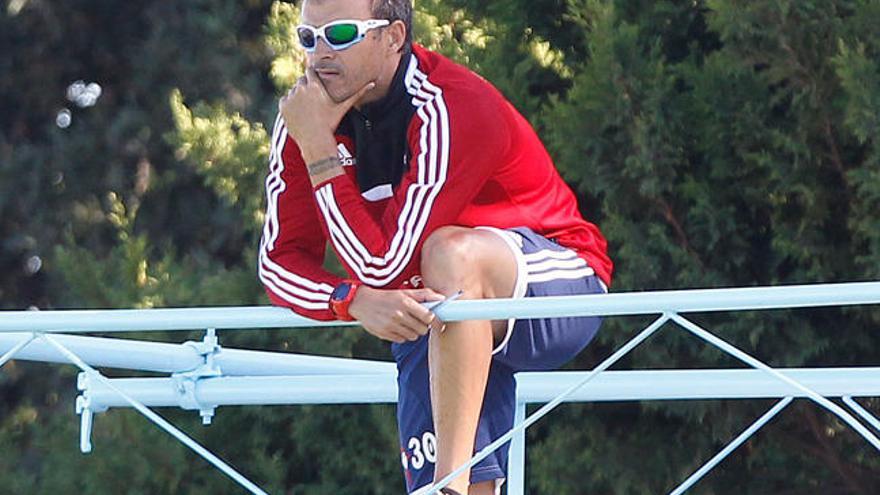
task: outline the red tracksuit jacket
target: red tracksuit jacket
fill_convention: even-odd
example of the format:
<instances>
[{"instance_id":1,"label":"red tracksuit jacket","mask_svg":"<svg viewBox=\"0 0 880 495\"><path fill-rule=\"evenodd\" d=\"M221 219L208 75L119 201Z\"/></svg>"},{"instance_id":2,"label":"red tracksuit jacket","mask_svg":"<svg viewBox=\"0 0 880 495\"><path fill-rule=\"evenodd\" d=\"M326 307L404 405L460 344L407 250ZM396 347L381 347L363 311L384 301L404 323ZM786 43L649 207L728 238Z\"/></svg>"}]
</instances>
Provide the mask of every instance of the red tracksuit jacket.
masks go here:
<instances>
[{"instance_id":1,"label":"red tracksuit jacket","mask_svg":"<svg viewBox=\"0 0 880 495\"><path fill-rule=\"evenodd\" d=\"M549 155L529 124L493 86L471 71L421 47L414 45L411 53L404 56L388 96L382 101L349 113L335 134L345 173L313 188L297 144L288 135L280 116L276 121L266 182L267 214L259 255L259 275L273 304L289 307L300 315L321 320L335 319L328 306L331 291L343 279L322 269L327 240L351 277L373 287L400 288L417 286L421 245L433 230L446 225L509 227L525 226L577 252L609 286L613 266L606 252L606 242L597 227L581 218L574 194L559 176Z\"/></svg>"}]
</instances>

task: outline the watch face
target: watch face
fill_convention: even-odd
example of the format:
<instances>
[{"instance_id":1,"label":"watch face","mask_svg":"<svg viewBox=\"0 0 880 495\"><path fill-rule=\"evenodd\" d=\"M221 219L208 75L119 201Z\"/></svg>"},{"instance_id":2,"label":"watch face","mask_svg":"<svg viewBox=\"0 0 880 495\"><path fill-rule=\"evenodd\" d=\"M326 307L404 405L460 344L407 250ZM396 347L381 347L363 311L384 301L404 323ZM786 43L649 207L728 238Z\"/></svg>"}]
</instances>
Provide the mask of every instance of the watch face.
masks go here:
<instances>
[{"instance_id":1,"label":"watch face","mask_svg":"<svg viewBox=\"0 0 880 495\"><path fill-rule=\"evenodd\" d=\"M342 283L334 289L331 295L331 299L336 301L340 301L344 300L347 296L351 289L351 283Z\"/></svg>"}]
</instances>

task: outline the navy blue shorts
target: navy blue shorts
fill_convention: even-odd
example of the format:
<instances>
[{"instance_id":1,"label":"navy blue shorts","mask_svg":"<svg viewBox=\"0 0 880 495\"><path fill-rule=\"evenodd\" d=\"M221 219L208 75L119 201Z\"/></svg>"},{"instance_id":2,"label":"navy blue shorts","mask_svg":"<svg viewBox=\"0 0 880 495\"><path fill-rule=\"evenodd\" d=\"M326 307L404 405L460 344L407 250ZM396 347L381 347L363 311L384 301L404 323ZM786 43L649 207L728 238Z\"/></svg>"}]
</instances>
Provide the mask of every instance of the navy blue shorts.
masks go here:
<instances>
[{"instance_id":1,"label":"navy blue shorts","mask_svg":"<svg viewBox=\"0 0 880 495\"><path fill-rule=\"evenodd\" d=\"M512 428L515 405L515 372L555 369L564 364L580 352L594 337L601 323L600 317L561 317L549 319L510 320L506 338L496 347L490 369L486 393L475 442L475 453ZM402 462L409 494L431 483L436 455L436 445L432 419L428 365L428 336L415 341L391 346L397 364L399 393L397 413ZM485 228L500 235L515 253L519 268L514 297L554 296L603 293L607 290L590 267L572 251L526 228L503 230ZM472 483L505 479L509 446L505 445L473 467L470 477Z\"/></svg>"}]
</instances>

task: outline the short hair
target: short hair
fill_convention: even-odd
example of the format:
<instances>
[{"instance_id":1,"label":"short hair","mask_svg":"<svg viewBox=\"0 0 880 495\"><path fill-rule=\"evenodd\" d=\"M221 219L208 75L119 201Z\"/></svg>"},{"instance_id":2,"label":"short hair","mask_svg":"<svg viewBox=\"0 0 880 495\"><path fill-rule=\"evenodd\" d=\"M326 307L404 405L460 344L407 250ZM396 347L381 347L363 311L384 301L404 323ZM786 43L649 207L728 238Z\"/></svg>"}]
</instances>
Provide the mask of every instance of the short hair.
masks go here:
<instances>
[{"instance_id":1,"label":"short hair","mask_svg":"<svg viewBox=\"0 0 880 495\"><path fill-rule=\"evenodd\" d=\"M409 49L412 43L412 0L372 0L371 15L377 19L386 19L392 22L399 20L404 23L406 30L405 40L403 48Z\"/></svg>"}]
</instances>

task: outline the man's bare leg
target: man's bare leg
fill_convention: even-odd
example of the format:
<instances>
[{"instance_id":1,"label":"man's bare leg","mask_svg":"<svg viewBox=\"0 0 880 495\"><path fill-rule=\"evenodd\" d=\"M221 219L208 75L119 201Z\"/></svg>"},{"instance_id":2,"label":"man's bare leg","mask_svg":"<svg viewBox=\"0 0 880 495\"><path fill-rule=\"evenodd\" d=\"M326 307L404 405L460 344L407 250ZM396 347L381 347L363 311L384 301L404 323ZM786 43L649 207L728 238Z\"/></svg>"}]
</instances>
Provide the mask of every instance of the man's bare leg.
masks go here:
<instances>
[{"instance_id":1,"label":"man's bare leg","mask_svg":"<svg viewBox=\"0 0 880 495\"><path fill-rule=\"evenodd\" d=\"M472 457L477 427L486 387L494 341L503 338L507 322L466 321L447 324L445 332L431 332L429 339L429 371L431 379L431 402L437 445L437 461L435 467L435 481L439 481ZM476 299L512 296L517 274L517 263L507 244L496 233L459 227L445 227L433 233L424 245L422 252L422 274L426 286L447 295L460 289L464 291L462 299ZM463 494L480 495L494 493L494 482L479 483L468 490L469 470L447 486Z\"/></svg>"}]
</instances>

